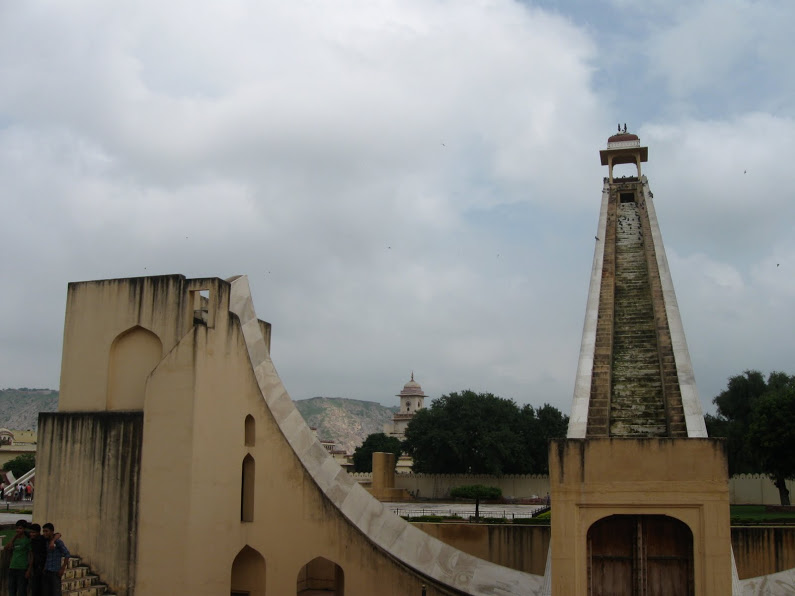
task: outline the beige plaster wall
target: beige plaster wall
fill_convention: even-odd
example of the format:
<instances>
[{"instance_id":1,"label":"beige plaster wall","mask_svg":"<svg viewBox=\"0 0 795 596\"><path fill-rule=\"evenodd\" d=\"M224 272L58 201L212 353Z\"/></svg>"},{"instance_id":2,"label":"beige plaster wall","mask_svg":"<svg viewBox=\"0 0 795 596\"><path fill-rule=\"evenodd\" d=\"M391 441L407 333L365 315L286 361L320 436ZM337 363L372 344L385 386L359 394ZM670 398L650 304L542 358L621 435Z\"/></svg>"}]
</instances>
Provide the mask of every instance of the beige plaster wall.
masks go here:
<instances>
[{"instance_id":1,"label":"beige plaster wall","mask_svg":"<svg viewBox=\"0 0 795 596\"><path fill-rule=\"evenodd\" d=\"M795 527L732 527L731 532L732 545L739 577L743 579L772 574L795 568Z\"/></svg>"},{"instance_id":2,"label":"beige plaster wall","mask_svg":"<svg viewBox=\"0 0 795 596\"><path fill-rule=\"evenodd\" d=\"M0 447L0 467L7 462L23 454L31 454L35 455L37 450L37 445L29 445L25 444L21 445L14 444L14 445Z\"/></svg>"},{"instance_id":3,"label":"beige plaster wall","mask_svg":"<svg viewBox=\"0 0 795 596\"><path fill-rule=\"evenodd\" d=\"M607 439L553 439L550 448L550 481L553 510L552 523L552 593L556 596L587 593L587 532L592 524L602 518L617 514L669 515L687 524L693 534L695 589L698 596L732 594L727 465L724 441L716 439Z\"/></svg>"},{"instance_id":4,"label":"beige plaster wall","mask_svg":"<svg viewBox=\"0 0 795 596\"><path fill-rule=\"evenodd\" d=\"M214 595L256 584L253 594L294 594L304 565L319 557L340 566L346 594L418 595L425 584L428 594L493 594L496 588L506 595L538 593L541 578L479 560L437 541L388 512L340 469L301 418L278 378L269 356L270 326L256 318L245 278L186 280L182 275L70 284L67 302L60 411L55 420L84 419L85 431L45 424L48 445L42 470L46 495L36 510L66 530L76 552L116 580L114 564L135 572L127 591L152 596L181 593ZM112 440L101 435L103 416L141 417L141 413L109 413L107 408L143 409L139 484L135 472L123 471L137 488L138 502L133 515L119 496L106 497L108 471L122 466L129 454L116 449ZM253 504L250 519L241 520L243 458L253 458ZM103 537L129 536L134 549L126 556L113 547L89 539L101 533ZM246 417L252 417L254 441L246 440ZM151 370L157 341L162 348L161 358ZM97 520L80 530L86 519ZM62 470L74 475L65 481Z\"/></svg>"},{"instance_id":5,"label":"beige plaster wall","mask_svg":"<svg viewBox=\"0 0 795 596\"><path fill-rule=\"evenodd\" d=\"M192 326L194 305L191 301L191 291L206 289L214 302L220 280L215 278L188 280L182 275L163 276L70 283L68 287L60 386L59 411L85 411L142 409L144 384L140 379L132 382L139 390L139 395L123 394L117 403L108 404L109 390L113 375L121 375L120 386L129 385L130 381L124 372L151 369L153 365L148 351L127 362L113 374L112 358L114 343L120 336L138 327L156 336L162 347L162 355L168 352Z\"/></svg>"},{"instance_id":6,"label":"beige plaster wall","mask_svg":"<svg viewBox=\"0 0 795 596\"><path fill-rule=\"evenodd\" d=\"M533 496L544 497L549 490L549 481L547 476L523 475L507 475L499 477L484 475L397 474L395 478L395 487L405 489L416 496L424 498L440 499L449 498L450 489L460 486L478 484L501 487L503 496L507 498L529 498Z\"/></svg>"},{"instance_id":7,"label":"beige plaster wall","mask_svg":"<svg viewBox=\"0 0 795 596\"><path fill-rule=\"evenodd\" d=\"M471 555L517 570L539 575L544 575L550 539L550 526L512 525L464 524L454 523L414 523L415 526L445 543Z\"/></svg>"},{"instance_id":8,"label":"beige plaster wall","mask_svg":"<svg viewBox=\"0 0 795 596\"><path fill-rule=\"evenodd\" d=\"M459 486L474 484L482 484L501 488L505 497L527 498L533 495L544 497L549 491L549 476L523 475L491 476L480 475L408 474L397 473L394 486L405 489L419 497L438 499L449 498L450 489ZM756 474L732 476L729 480L729 490L730 504L767 504L776 505L780 503L778 490L768 476ZM360 482L366 483L371 481L371 473L353 473L352 476ZM795 481L788 480L787 485L791 493L795 495Z\"/></svg>"},{"instance_id":9,"label":"beige plaster wall","mask_svg":"<svg viewBox=\"0 0 795 596\"><path fill-rule=\"evenodd\" d=\"M171 594L175 584L186 593L212 595L229 592L233 560L246 546L265 558L265 594L294 594L302 567L319 556L342 567L346 594L420 594L422 582L429 584L428 594L455 594L420 578L377 549L330 504L297 459L260 396L255 377L244 357L245 347L235 316L218 319L215 329L198 326L171 351L150 378L147 388L141 485L137 590L141 595ZM240 522L241 464L247 454L255 460L255 508L252 522ZM255 445L245 446L245 417L250 414L255 420ZM232 440L216 441L212 437L224 437Z\"/></svg>"},{"instance_id":10,"label":"beige plaster wall","mask_svg":"<svg viewBox=\"0 0 795 596\"><path fill-rule=\"evenodd\" d=\"M757 504L780 505L780 500L779 491L775 486L769 476L757 474L734 475L730 480L729 486L730 494L730 502L733 504ZM795 481L787 479L786 484L791 494L795 494Z\"/></svg>"},{"instance_id":11,"label":"beige plaster wall","mask_svg":"<svg viewBox=\"0 0 795 596\"><path fill-rule=\"evenodd\" d=\"M50 522L63 534L64 540L71 552L82 557L118 596L127 596L134 593L133 579L136 567L136 544L138 513L138 487L143 425L142 413L40 413L39 418L39 447L33 520L41 524Z\"/></svg>"}]
</instances>

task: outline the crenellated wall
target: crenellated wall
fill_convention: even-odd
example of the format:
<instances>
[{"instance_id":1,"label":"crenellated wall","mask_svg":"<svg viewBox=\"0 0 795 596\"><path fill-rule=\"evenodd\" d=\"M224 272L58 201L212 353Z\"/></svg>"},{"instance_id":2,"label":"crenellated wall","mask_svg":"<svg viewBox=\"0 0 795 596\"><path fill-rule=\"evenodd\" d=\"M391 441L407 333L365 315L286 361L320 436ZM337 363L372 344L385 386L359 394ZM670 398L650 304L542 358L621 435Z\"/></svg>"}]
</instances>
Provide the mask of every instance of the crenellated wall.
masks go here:
<instances>
[{"instance_id":1,"label":"crenellated wall","mask_svg":"<svg viewBox=\"0 0 795 596\"><path fill-rule=\"evenodd\" d=\"M420 498L439 499L449 498L450 489L459 486L477 484L500 487L505 498L530 498L534 496L544 497L549 491L549 477L545 475L513 475L497 476L475 475L419 474L395 474L395 487L405 489ZM781 502L778 490L768 476L759 474L743 474L732 476L729 480L729 488L730 504L754 504L777 505ZM370 473L352 473L351 476L359 482L369 483L372 478ZM791 493L795 494L795 481L789 479L786 484Z\"/></svg>"}]
</instances>

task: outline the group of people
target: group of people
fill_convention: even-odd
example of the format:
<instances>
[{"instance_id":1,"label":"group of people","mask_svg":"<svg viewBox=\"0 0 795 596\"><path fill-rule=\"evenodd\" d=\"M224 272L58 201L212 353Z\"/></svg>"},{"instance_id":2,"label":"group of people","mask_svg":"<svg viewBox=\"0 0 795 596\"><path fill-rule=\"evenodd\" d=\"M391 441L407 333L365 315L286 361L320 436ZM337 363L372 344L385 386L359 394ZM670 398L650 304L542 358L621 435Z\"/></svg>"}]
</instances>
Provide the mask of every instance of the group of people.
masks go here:
<instances>
[{"instance_id":1,"label":"group of people","mask_svg":"<svg viewBox=\"0 0 795 596\"><path fill-rule=\"evenodd\" d=\"M28 482L29 483L19 483L8 496L9 501L13 500L20 501L26 500L31 501L33 500L33 496L34 488L32 483ZM6 485L3 481L0 485L0 499L6 500Z\"/></svg>"},{"instance_id":2,"label":"group of people","mask_svg":"<svg viewBox=\"0 0 795 596\"><path fill-rule=\"evenodd\" d=\"M25 520L18 520L15 525L15 534L3 549L11 551L11 559L8 574L8 596L28 596L28 587L30 587L30 596L61 596L61 579L67 567L70 554L59 533L55 533L53 523L45 523L43 527L36 523L30 524Z\"/></svg>"}]
</instances>

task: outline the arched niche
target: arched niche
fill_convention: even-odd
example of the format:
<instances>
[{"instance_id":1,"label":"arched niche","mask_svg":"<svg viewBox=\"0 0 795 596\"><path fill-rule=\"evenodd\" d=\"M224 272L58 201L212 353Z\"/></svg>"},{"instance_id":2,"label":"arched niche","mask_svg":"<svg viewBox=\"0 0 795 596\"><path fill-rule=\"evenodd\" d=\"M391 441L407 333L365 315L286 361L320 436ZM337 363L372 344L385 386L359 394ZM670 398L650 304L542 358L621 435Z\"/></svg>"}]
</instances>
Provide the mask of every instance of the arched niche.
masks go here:
<instances>
[{"instance_id":1,"label":"arched niche","mask_svg":"<svg viewBox=\"0 0 795 596\"><path fill-rule=\"evenodd\" d=\"M694 591L693 534L687 524L675 518L663 515L613 515L601 519L592 524L587 533L588 551L588 576L589 596L604 594L619 596L632 596L638 594L645 596L692 596Z\"/></svg>"},{"instance_id":2,"label":"arched niche","mask_svg":"<svg viewBox=\"0 0 795 596\"><path fill-rule=\"evenodd\" d=\"M246 545L238 554L235 558L232 565L230 591L232 595L264 596L265 592L265 580L266 568L265 561L262 555L250 546Z\"/></svg>"},{"instance_id":3,"label":"arched niche","mask_svg":"<svg viewBox=\"0 0 795 596\"><path fill-rule=\"evenodd\" d=\"M632 160L634 161L626 161L614 164L611 170L613 180L619 179L623 177L640 177L640 162Z\"/></svg>"},{"instance_id":4,"label":"arched niche","mask_svg":"<svg viewBox=\"0 0 795 596\"><path fill-rule=\"evenodd\" d=\"M159 338L152 332L139 326L135 326L117 336L112 343L109 356L108 387L106 405L106 410L142 410L144 405L146 379L162 358L162 344Z\"/></svg>"},{"instance_id":5,"label":"arched niche","mask_svg":"<svg viewBox=\"0 0 795 596\"><path fill-rule=\"evenodd\" d=\"M256 427L255 420L253 416L249 414L246 417L244 423L244 446L255 446L255 433Z\"/></svg>"},{"instance_id":6,"label":"arched niche","mask_svg":"<svg viewBox=\"0 0 795 596\"><path fill-rule=\"evenodd\" d=\"M255 495L254 491L255 485L255 463L254 458L250 455L246 455L242 462L241 479L241 509L240 516L241 522L252 522L254 519L254 501Z\"/></svg>"},{"instance_id":7,"label":"arched niche","mask_svg":"<svg viewBox=\"0 0 795 596\"><path fill-rule=\"evenodd\" d=\"M321 593L325 596L344 596L344 573L341 567L335 563L323 557L316 557L303 566L297 576L297 596Z\"/></svg>"}]
</instances>

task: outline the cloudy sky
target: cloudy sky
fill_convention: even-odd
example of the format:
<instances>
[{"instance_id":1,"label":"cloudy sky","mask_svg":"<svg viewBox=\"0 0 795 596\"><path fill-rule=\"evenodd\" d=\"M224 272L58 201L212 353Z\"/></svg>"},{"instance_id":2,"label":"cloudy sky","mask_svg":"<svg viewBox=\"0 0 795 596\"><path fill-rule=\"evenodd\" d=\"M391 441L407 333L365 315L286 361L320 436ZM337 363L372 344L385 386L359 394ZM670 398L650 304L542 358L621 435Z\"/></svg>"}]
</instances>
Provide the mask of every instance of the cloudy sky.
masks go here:
<instances>
[{"instance_id":1,"label":"cloudy sky","mask_svg":"<svg viewBox=\"0 0 795 596\"><path fill-rule=\"evenodd\" d=\"M731 375L748 368L795 372L795 166L795 35L795 4L789 0L585 0L520 2L516 0L228 0L21 2L0 0L0 179L2 183L0 329L0 387L58 387L66 284L70 281L175 273L191 277L248 274L259 317L273 323L272 357L292 397L341 396L391 404L412 370L430 397L469 387L536 405L549 402L568 413L576 369L603 177L597 154L620 121L650 147L644 171L650 178L703 404L707 407Z\"/></svg>"}]
</instances>

